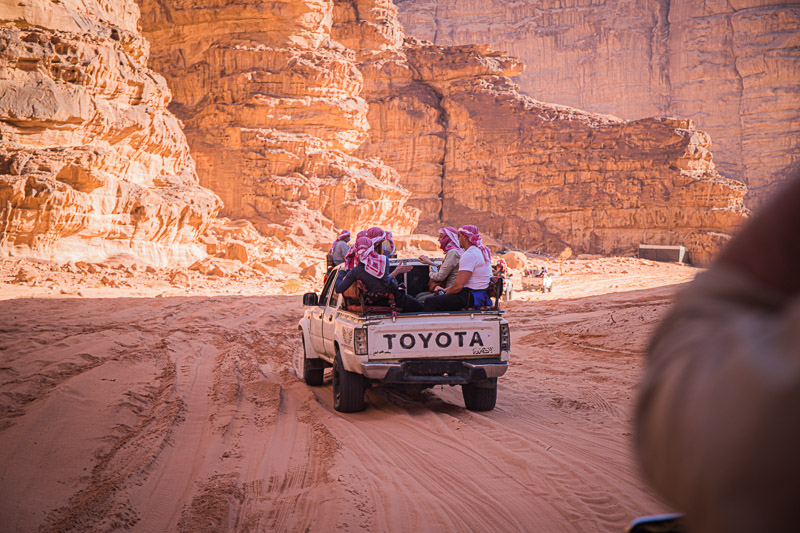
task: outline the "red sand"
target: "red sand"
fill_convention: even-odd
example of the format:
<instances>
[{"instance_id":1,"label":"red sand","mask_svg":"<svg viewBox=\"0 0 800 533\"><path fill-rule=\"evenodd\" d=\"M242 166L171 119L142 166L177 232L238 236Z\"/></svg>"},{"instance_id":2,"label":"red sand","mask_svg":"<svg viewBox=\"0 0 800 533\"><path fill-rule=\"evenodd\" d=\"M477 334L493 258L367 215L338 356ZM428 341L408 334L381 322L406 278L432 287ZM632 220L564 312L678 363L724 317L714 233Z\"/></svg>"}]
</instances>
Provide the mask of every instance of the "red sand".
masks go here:
<instances>
[{"instance_id":1,"label":"red sand","mask_svg":"<svg viewBox=\"0 0 800 533\"><path fill-rule=\"evenodd\" d=\"M0 518L7 531L104 531L123 528L139 531L587 531L621 532L634 516L666 511L640 478L631 449L631 413L648 334L666 310L677 285L694 277L697 269L630 259L610 258L564 262L556 274L553 294L524 293L505 306L512 329L512 366L499 383L497 409L483 414L465 411L459 388L437 388L412 397L390 387L369 390L367 411L346 416L332 410L330 375L322 387L310 388L296 377L295 363L300 347L297 322L303 312L300 295L281 295L281 286L249 280L189 284L178 288L140 276L122 289L82 285L80 276L53 278L48 287L10 285L16 263L0 268Z\"/></svg>"}]
</instances>

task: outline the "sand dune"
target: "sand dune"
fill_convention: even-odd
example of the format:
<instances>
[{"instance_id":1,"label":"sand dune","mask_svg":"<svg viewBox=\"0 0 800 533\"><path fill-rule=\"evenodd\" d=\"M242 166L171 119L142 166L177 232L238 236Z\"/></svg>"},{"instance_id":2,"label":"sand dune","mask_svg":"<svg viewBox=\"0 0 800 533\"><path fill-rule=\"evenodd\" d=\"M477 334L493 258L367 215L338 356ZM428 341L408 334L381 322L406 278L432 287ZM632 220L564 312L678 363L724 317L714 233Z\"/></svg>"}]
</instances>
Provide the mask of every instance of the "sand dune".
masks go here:
<instances>
[{"instance_id":1,"label":"sand dune","mask_svg":"<svg viewBox=\"0 0 800 533\"><path fill-rule=\"evenodd\" d=\"M459 388L438 388L414 395L387 386L369 390L367 411L346 416L332 410L330 375L322 387L310 388L297 378L295 367L300 345L297 322L302 313L300 295L126 297L124 291L103 293L104 298L44 297L0 300L0 521L8 531L432 531L621 531L634 516L667 510L641 481L631 451L631 410L647 335L666 310L677 283L692 279L695 269L626 259L571 262L557 276L553 295L526 294L505 306L512 326L512 367L500 381L497 409L483 414L465 410Z\"/></svg>"}]
</instances>

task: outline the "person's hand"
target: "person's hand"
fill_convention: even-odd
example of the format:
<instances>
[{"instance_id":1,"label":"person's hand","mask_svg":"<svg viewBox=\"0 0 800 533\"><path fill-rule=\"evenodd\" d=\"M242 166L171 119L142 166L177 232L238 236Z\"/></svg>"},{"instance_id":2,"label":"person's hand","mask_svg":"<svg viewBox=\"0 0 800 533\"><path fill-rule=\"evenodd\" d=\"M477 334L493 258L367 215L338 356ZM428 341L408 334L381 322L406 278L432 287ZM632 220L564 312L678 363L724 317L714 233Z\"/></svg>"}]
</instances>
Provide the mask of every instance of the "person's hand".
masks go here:
<instances>
[{"instance_id":1,"label":"person's hand","mask_svg":"<svg viewBox=\"0 0 800 533\"><path fill-rule=\"evenodd\" d=\"M409 272L413 270L413 266L405 264L400 264L402 265L397 266L391 274L390 274L392 277Z\"/></svg>"},{"instance_id":2,"label":"person's hand","mask_svg":"<svg viewBox=\"0 0 800 533\"><path fill-rule=\"evenodd\" d=\"M435 293L444 292L445 289L442 287L438 285L436 285L433 292Z\"/></svg>"},{"instance_id":3,"label":"person's hand","mask_svg":"<svg viewBox=\"0 0 800 533\"><path fill-rule=\"evenodd\" d=\"M422 255L418 257L419 261L428 265L432 265L433 264L429 257L425 255Z\"/></svg>"}]
</instances>

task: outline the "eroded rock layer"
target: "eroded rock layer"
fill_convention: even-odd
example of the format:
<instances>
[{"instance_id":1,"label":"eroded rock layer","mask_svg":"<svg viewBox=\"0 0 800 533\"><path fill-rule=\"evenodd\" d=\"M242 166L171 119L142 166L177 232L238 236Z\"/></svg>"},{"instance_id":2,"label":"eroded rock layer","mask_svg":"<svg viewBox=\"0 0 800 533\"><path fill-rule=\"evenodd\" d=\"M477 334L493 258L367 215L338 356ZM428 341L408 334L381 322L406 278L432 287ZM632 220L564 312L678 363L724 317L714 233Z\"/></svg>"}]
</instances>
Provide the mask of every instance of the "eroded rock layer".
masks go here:
<instances>
[{"instance_id":1,"label":"eroded rock layer","mask_svg":"<svg viewBox=\"0 0 800 533\"><path fill-rule=\"evenodd\" d=\"M172 109L183 121L202 184L217 192L224 200L226 216L249 219L263 232L304 243L333 235L334 228L360 229L375 224L406 234L417 224L418 211L405 205L410 193L398 184L397 171L375 159L363 160L350 154L368 137L367 104L360 95L363 82L353 50L347 47L352 42L380 49L393 35L383 34L379 6L371 2L336 3L322 0L231 3L227 2L142 0L142 26L153 47L151 66L166 76L174 94ZM371 4L361 11L372 20L339 27L344 44L331 37L334 13L359 8L354 4Z\"/></svg>"},{"instance_id":2,"label":"eroded rock layer","mask_svg":"<svg viewBox=\"0 0 800 533\"><path fill-rule=\"evenodd\" d=\"M133 0L40 2L25 0L0 4L0 254L27 255L64 262L71 259L100 260L120 252L131 253L152 264L186 263L203 254L196 241L220 208L220 200L210 191L199 186L186 141L175 117L165 109L171 96L163 78L146 68L148 46L136 27L139 11Z\"/></svg>"},{"instance_id":3,"label":"eroded rock layer","mask_svg":"<svg viewBox=\"0 0 800 533\"><path fill-rule=\"evenodd\" d=\"M607 0L588 2L580 0L396 0L407 34L445 45L488 43L522 59L528 67L518 80L523 91L537 99L632 119L668 115L691 118L713 138L714 159L723 174L745 182L749 188L747 204L758 207L800 161L800 4L777 0Z\"/></svg>"},{"instance_id":4,"label":"eroded rock layer","mask_svg":"<svg viewBox=\"0 0 800 533\"><path fill-rule=\"evenodd\" d=\"M422 208L421 228L432 231L440 224L475 223L485 232L519 248L557 253L569 246L575 253L631 254L640 243L686 245L695 263L706 263L748 213L742 204L746 188L739 182L724 178L713 168L709 135L696 130L691 120L647 119L631 122L560 106L543 104L520 94L508 77L523 70L519 61L481 46L442 47L408 39L403 47L363 56L360 66L365 79L363 95L369 103L370 139L359 148L359 156L380 156L400 171L402 183L412 191L412 202Z\"/></svg>"}]
</instances>

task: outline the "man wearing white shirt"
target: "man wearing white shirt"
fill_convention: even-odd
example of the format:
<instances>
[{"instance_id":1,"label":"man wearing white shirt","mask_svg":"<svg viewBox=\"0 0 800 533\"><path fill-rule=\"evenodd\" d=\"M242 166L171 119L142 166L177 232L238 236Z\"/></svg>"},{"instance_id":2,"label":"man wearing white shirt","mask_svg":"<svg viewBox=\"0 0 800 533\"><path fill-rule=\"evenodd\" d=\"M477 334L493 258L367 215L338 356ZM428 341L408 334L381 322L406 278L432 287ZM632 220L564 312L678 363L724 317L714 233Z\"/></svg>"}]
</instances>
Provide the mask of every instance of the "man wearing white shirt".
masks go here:
<instances>
[{"instance_id":1,"label":"man wearing white shirt","mask_svg":"<svg viewBox=\"0 0 800 533\"><path fill-rule=\"evenodd\" d=\"M439 294L426 299L423 305L423 311L448 311L490 305L491 302L486 292L492 275L490 250L481 241L481 237L476 227L472 225L464 225L458 231L458 238L460 247L465 250L460 259L458 273L454 282L447 289L437 286L434 291Z\"/></svg>"}]
</instances>

